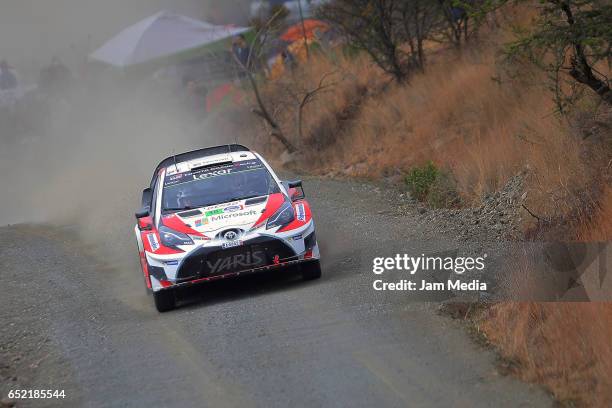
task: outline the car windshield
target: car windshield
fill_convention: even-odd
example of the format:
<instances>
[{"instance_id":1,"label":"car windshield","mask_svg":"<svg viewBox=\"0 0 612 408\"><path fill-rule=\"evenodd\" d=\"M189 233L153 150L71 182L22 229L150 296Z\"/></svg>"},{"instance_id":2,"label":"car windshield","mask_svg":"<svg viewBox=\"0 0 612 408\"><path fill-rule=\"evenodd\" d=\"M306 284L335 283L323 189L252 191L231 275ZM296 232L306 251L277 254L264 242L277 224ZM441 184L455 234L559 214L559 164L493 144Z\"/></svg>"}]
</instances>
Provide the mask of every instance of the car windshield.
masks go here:
<instances>
[{"instance_id":1,"label":"car windshield","mask_svg":"<svg viewBox=\"0 0 612 408\"><path fill-rule=\"evenodd\" d=\"M169 212L196 208L233 201L267 195L280 192L279 186L273 178L270 173L260 160L254 159L212 167L171 175L165 176L162 200L162 211Z\"/></svg>"}]
</instances>

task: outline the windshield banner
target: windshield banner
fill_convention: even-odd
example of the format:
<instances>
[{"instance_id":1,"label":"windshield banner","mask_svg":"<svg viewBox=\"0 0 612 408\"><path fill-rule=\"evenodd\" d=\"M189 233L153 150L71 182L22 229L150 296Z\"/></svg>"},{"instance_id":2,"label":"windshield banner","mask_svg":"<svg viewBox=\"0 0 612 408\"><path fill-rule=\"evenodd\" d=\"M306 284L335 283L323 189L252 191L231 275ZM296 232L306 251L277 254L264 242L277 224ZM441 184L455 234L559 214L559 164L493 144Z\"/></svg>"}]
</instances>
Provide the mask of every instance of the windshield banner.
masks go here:
<instances>
[{"instance_id":1,"label":"windshield banner","mask_svg":"<svg viewBox=\"0 0 612 408\"><path fill-rule=\"evenodd\" d=\"M248 160L220 165L207 167L173 175L165 177L164 186L167 187L181 184L197 180L203 180L215 177L222 176L242 172L262 169L265 168L264 164L258 159L251 159L253 160Z\"/></svg>"}]
</instances>

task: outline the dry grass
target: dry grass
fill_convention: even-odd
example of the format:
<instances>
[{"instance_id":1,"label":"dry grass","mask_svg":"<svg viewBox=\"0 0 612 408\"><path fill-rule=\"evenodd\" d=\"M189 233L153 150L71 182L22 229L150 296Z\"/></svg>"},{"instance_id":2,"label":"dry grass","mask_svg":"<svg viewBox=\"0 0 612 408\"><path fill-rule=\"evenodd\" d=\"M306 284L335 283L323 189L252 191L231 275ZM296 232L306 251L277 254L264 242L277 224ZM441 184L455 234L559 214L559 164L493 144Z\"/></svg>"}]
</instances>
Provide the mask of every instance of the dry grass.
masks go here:
<instances>
[{"instance_id":1,"label":"dry grass","mask_svg":"<svg viewBox=\"0 0 612 408\"><path fill-rule=\"evenodd\" d=\"M289 139L303 151L315 152L323 152L337 141L338 135L343 133L347 125L352 123L358 112L360 104L374 92L380 88L385 79L365 55L351 60L341 55L330 58L320 55L307 65L302 65L278 79L265 83L261 91L270 111ZM323 89L317 92L303 108L303 139L299 138L297 115L300 103L306 94L322 85ZM308 156L315 160L308 165L311 170L325 166L316 153Z\"/></svg>"},{"instance_id":2,"label":"dry grass","mask_svg":"<svg viewBox=\"0 0 612 408\"><path fill-rule=\"evenodd\" d=\"M513 363L513 373L526 381L542 384L551 391L558 400L577 406L612 407L612 312L612 303L519 303L509 302L494 305L483 312L476 320L479 329L499 351L501 355ZM577 234L578 240L586 242L610 241L612 237L612 189L607 185L589 221L580 222Z\"/></svg>"},{"instance_id":3,"label":"dry grass","mask_svg":"<svg viewBox=\"0 0 612 408\"><path fill-rule=\"evenodd\" d=\"M582 224L579 229L577 234L578 240L586 242L601 241L612 241L612 187L608 186L607 185L597 206L594 217L590 220Z\"/></svg>"},{"instance_id":4,"label":"dry grass","mask_svg":"<svg viewBox=\"0 0 612 408\"><path fill-rule=\"evenodd\" d=\"M612 336L612 303L500 303L486 310L480 318L479 328L491 343L499 349L502 356L511 361L514 373L525 381L543 384L561 401L582 406L608 407L612 405L612 344L609 340Z\"/></svg>"},{"instance_id":5,"label":"dry grass","mask_svg":"<svg viewBox=\"0 0 612 408\"><path fill-rule=\"evenodd\" d=\"M464 203L475 203L485 194L498 190L512 176L524 168L531 169L527 187L527 206L542 219L591 219L592 213L582 214L579 209L598 205L600 191L592 191L591 186L598 178L610 149L599 158L592 155L595 148L554 112L555 108L551 95L545 87L546 81L539 72L523 72L520 80L507 78L496 55L501 44L509 39L510 34L503 23L487 30L481 35L487 42L460 54L443 48L431 52L427 73L413 76L408 86L399 86L386 77L366 55L350 58L328 52L313 56L293 72L263 85L262 94L269 110L281 126L285 134L303 153L294 165L312 173L376 178L390 176L398 180L412 168L430 160L453 175ZM277 143L269 143L270 136L265 128L253 133L253 125L241 123L233 134L249 132L241 138L262 147L269 157L280 156L283 147ZM330 87L318 93L303 110L303 132L300 138L296 119L300 98L319 84L323 78ZM532 7L507 9L504 15L515 23L528 24L537 12ZM532 227L536 220L525 213L525 229Z\"/></svg>"},{"instance_id":6,"label":"dry grass","mask_svg":"<svg viewBox=\"0 0 612 408\"><path fill-rule=\"evenodd\" d=\"M555 115L551 96L543 87L538 73L523 73L530 82L512 80L499 73L494 56L496 45L489 45L475 52L458 55L443 51L433 57L434 63L426 73L413 77L409 85L400 87L392 83L364 57L356 59L317 57L290 76L266 85L264 93L285 132L303 152L296 165L313 173L377 178L403 175L412 167L430 160L453 174L465 203L477 202L483 194L495 191L520 170L528 168L527 206L542 219L559 220L571 226L564 238L588 241L610 240L612 233L612 187L605 187L611 146L602 148L592 138L585 140L576 127ZM501 303L484 310L478 321L479 328L506 358L516 363L515 373L526 381L544 384L560 400L587 406L612 406L612 303ZM294 94L315 87L324 74L332 73L334 85L331 91L321 93L305 108L304 137L298 141L295 130L296 107ZM282 151L276 144L261 143L271 156ZM525 214L525 229L533 228L534 219ZM267 135L259 133L260 140L267 141Z\"/></svg>"},{"instance_id":7,"label":"dry grass","mask_svg":"<svg viewBox=\"0 0 612 408\"><path fill-rule=\"evenodd\" d=\"M583 186L590 175L581 156L584 142L571 134L568 127L553 113L554 107L549 94L527 84L511 81L499 83L493 55L476 58L450 55L440 61L425 74L416 76L408 87L389 86L387 90L380 73L363 59L333 64L322 56L294 77L300 82L295 89L310 89L325 73L333 72L336 85L331 92L321 93L305 110L304 140L296 140L297 145L308 146L300 165L315 173L373 177L404 173L412 167L430 160L454 173L460 192L468 202L476 201L485 193L495 191L517 172L526 167L531 168L533 177L529 185L529 206L538 214L564 214L573 207L576 190L573 186ZM276 106L282 106L281 122L289 135L294 125L295 112L285 100ZM282 85L276 84L269 92L277 91Z\"/></svg>"}]
</instances>

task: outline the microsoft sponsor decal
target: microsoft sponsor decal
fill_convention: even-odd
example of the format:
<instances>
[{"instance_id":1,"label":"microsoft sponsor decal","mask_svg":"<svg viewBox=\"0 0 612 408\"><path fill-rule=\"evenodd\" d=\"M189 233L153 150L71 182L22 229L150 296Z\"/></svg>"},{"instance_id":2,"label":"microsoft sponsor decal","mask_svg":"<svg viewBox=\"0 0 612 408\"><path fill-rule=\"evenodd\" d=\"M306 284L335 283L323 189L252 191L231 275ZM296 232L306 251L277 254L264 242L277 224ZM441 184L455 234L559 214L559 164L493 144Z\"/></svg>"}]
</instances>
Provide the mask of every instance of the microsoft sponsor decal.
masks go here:
<instances>
[{"instance_id":1,"label":"microsoft sponsor decal","mask_svg":"<svg viewBox=\"0 0 612 408\"><path fill-rule=\"evenodd\" d=\"M207 225L209 222L208 218L203 218L195 221L195 225L196 227L200 227L204 225Z\"/></svg>"},{"instance_id":2,"label":"microsoft sponsor decal","mask_svg":"<svg viewBox=\"0 0 612 408\"><path fill-rule=\"evenodd\" d=\"M211 216L210 219L211 222L220 220L238 218L246 216L253 216L259 214L254 210L249 210L251 211L247 211L228 213L223 213L221 210L221 214Z\"/></svg>"}]
</instances>

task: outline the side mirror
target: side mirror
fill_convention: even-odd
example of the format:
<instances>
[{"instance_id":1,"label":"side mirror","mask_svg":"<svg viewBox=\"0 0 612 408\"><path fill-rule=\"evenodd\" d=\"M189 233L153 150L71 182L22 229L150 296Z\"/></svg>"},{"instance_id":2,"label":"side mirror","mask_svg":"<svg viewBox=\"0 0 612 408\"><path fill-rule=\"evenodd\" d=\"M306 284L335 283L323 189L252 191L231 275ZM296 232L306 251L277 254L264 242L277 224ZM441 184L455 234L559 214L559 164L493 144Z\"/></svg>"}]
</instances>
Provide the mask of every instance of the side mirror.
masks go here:
<instances>
[{"instance_id":1,"label":"side mirror","mask_svg":"<svg viewBox=\"0 0 612 408\"><path fill-rule=\"evenodd\" d=\"M301 180L295 180L293 181L288 181L287 183L289 195L291 200L294 201L300 200L306 197L303 189L302 182Z\"/></svg>"},{"instance_id":2,"label":"side mirror","mask_svg":"<svg viewBox=\"0 0 612 408\"><path fill-rule=\"evenodd\" d=\"M148 208L144 208L134 214L137 219L141 219L150 216L150 212Z\"/></svg>"},{"instance_id":3,"label":"side mirror","mask_svg":"<svg viewBox=\"0 0 612 408\"><path fill-rule=\"evenodd\" d=\"M142 198L141 205L143 209L147 208L150 209L152 200L152 192L151 188L147 188L143 190L142 194Z\"/></svg>"}]
</instances>

